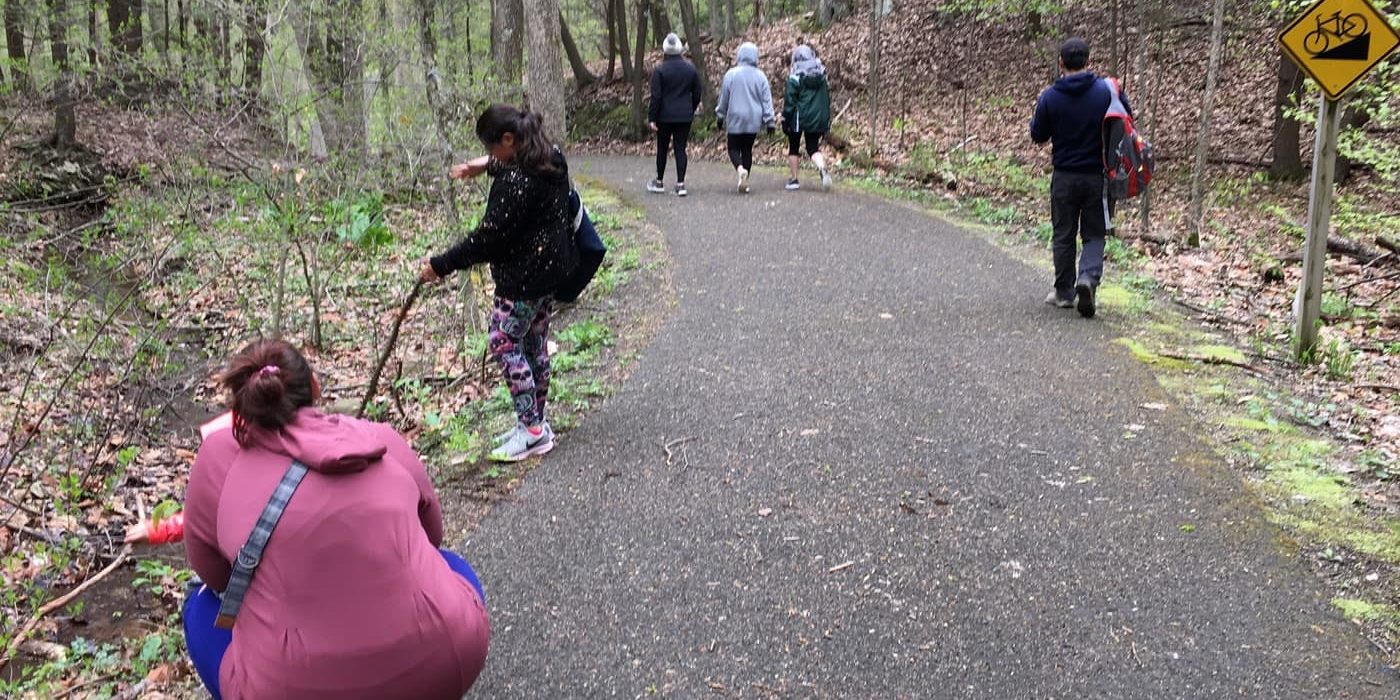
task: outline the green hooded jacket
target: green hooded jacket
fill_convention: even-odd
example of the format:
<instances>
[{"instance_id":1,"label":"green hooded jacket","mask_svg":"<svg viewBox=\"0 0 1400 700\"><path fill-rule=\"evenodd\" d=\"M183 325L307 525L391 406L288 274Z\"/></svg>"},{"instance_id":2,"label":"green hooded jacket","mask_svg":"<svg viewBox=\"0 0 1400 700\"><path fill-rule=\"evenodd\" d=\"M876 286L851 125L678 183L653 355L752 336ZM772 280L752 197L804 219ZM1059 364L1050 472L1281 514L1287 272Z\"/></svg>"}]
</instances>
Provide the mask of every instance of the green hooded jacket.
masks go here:
<instances>
[{"instance_id":1,"label":"green hooded jacket","mask_svg":"<svg viewBox=\"0 0 1400 700\"><path fill-rule=\"evenodd\" d=\"M831 118L829 87L825 74L809 74L802 75L790 75L786 83L783 112L784 131L798 133L817 133L824 134L829 131Z\"/></svg>"}]
</instances>

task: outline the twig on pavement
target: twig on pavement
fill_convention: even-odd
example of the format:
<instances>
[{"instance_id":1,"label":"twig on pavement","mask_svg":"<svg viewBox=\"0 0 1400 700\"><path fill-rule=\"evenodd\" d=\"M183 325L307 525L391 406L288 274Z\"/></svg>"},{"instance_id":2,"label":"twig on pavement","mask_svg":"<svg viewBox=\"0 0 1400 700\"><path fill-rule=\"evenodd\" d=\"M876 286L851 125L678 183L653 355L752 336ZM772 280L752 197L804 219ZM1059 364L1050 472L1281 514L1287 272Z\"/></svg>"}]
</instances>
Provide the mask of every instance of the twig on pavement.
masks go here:
<instances>
[{"instance_id":1,"label":"twig on pavement","mask_svg":"<svg viewBox=\"0 0 1400 700\"><path fill-rule=\"evenodd\" d=\"M673 456L673 448L683 444L697 440L697 436L688 436L688 437L677 439L663 444L663 449L665 453L666 465L671 467Z\"/></svg>"}]
</instances>

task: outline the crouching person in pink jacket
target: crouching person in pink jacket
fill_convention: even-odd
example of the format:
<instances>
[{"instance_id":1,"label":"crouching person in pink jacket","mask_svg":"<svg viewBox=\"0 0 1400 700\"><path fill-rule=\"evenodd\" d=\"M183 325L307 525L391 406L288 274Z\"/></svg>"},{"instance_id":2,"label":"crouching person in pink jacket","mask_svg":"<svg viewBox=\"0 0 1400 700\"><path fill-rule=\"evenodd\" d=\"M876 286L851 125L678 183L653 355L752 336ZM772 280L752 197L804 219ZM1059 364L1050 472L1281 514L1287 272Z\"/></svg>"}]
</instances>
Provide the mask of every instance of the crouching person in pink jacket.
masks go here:
<instances>
[{"instance_id":1,"label":"crouching person in pink jacket","mask_svg":"<svg viewBox=\"0 0 1400 700\"><path fill-rule=\"evenodd\" d=\"M485 664L490 630L479 583L464 559L439 549L444 535L441 508L424 466L404 439L389 426L321 412L313 407L321 389L305 358L285 341L263 341L248 346L232 359L222 379L233 417L232 427L209 434L199 451L190 478L184 512L185 544L189 562L205 585L192 592L183 609L187 646L197 673L216 700L399 698L457 700L470 688ZM272 528L265 524L279 493L285 505ZM254 529L271 532L258 555Z\"/></svg>"}]
</instances>

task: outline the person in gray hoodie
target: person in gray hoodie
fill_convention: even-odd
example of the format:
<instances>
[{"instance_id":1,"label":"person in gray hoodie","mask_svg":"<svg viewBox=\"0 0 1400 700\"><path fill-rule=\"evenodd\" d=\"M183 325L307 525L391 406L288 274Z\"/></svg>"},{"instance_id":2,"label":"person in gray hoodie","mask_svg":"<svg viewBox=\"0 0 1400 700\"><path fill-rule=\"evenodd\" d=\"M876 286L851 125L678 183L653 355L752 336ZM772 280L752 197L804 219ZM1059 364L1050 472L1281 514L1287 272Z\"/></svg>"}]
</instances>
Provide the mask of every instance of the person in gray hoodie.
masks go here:
<instances>
[{"instance_id":1,"label":"person in gray hoodie","mask_svg":"<svg viewBox=\"0 0 1400 700\"><path fill-rule=\"evenodd\" d=\"M716 111L720 127L726 131L729 157L738 175L738 188L740 192L749 192L748 178L752 167L752 153L754 144L761 128L773 133L776 125L771 86L767 76L758 67L759 52L757 46L749 41L738 47L736 66L730 69L724 77Z\"/></svg>"}]
</instances>

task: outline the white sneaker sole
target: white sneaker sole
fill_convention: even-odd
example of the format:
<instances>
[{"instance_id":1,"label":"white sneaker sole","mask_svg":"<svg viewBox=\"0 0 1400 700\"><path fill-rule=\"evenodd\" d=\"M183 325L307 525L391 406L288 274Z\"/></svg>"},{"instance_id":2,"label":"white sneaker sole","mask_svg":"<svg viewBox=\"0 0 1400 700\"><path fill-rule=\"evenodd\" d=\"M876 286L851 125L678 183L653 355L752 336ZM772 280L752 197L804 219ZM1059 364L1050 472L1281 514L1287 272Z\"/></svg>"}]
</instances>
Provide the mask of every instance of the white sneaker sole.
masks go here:
<instances>
[{"instance_id":1,"label":"white sneaker sole","mask_svg":"<svg viewBox=\"0 0 1400 700\"><path fill-rule=\"evenodd\" d=\"M745 193L749 192L749 171L741 171L739 176L738 189L741 193Z\"/></svg>"},{"instance_id":2,"label":"white sneaker sole","mask_svg":"<svg viewBox=\"0 0 1400 700\"><path fill-rule=\"evenodd\" d=\"M827 171L823 169L821 172L821 180L822 188L829 190L832 184L832 180L831 177Z\"/></svg>"},{"instance_id":3,"label":"white sneaker sole","mask_svg":"<svg viewBox=\"0 0 1400 700\"><path fill-rule=\"evenodd\" d=\"M498 455L495 451L488 455L488 460L499 463L513 463L520 462L535 456L543 455L551 451L554 446L554 441L552 438L536 445L517 455Z\"/></svg>"}]
</instances>

